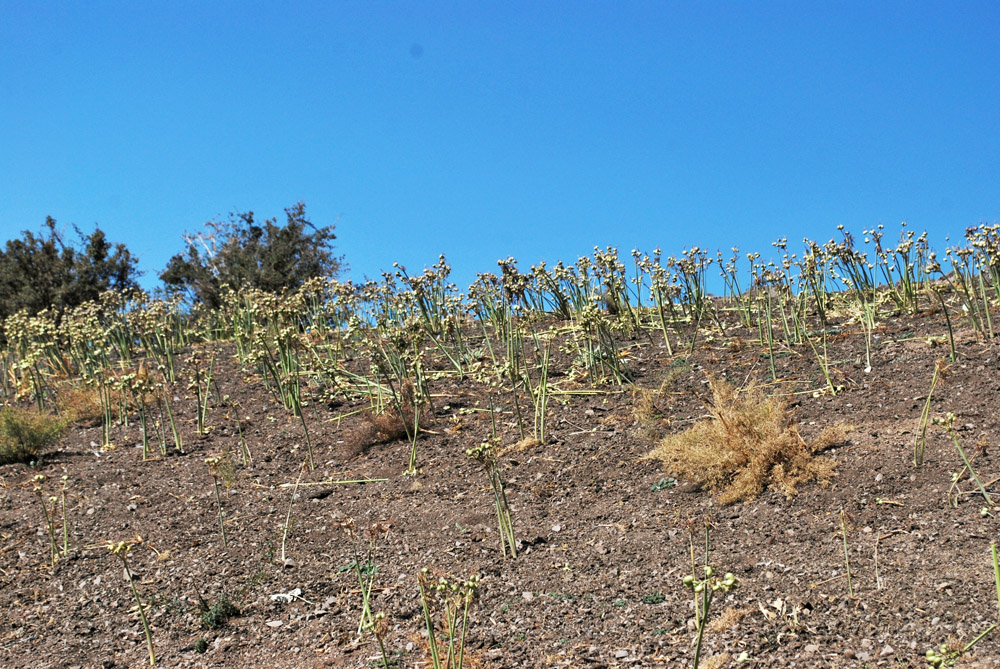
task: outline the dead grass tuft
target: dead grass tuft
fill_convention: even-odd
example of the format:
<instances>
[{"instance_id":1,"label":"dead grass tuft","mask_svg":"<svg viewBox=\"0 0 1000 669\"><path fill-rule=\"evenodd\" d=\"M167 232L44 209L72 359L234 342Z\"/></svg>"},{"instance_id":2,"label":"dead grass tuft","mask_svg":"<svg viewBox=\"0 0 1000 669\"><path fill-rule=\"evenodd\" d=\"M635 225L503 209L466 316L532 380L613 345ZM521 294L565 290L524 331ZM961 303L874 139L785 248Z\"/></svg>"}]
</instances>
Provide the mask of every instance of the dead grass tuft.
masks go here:
<instances>
[{"instance_id":1,"label":"dead grass tuft","mask_svg":"<svg viewBox=\"0 0 1000 669\"><path fill-rule=\"evenodd\" d=\"M382 412L367 411L362 414L361 424L349 431L345 438L345 453L350 457L367 452L374 445L410 438L414 430L418 432L422 431L431 417L422 411L419 415L419 420L415 420L412 386L404 386L403 400L398 409L388 407Z\"/></svg>"},{"instance_id":2,"label":"dead grass tuft","mask_svg":"<svg viewBox=\"0 0 1000 669\"><path fill-rule=\"evenodd\" d=\"M720 654L705 658L701 661L700 666L704 669L720 669L729 663L732 659L730 653L722 653Z\"/></svg>"},{"instance_id":3,"label":"dead grass tuft","mask_svg":"<svg viewBox=\"0 0 1000 669\"><path fill-rule=\"evenodd\" d=\"M85 427L94 427L102 423L103 411L98 390L95 386L88 385L78 380L74 382L65 382L59 387L56 402L60 412L69 417L71 422Z\"/></svg>"},{"instance_id":4,"label":"dead grass tuft","mask_svg":"<svg viewBox=\"0 0 1000 669\"><path fill-rule=\"evenodd\" d=\"M729 606L708 623L708 629L715 633L720 633L730 629L736 625L747 615L753 612L753 608L738 608Z\"/></svg>"},{"instance_id":5,"label":"dead grass tuft","mask_svg":"<svg viewBox=\"0 0 1000 669\"><path fill-rule=\"evenodd\" d=\"M717 502L724 505L755 498L770 484L778 485L790 499L799 484L814 480L826 486L835 473L836 461L816 454L833 445L843 442L850 428L841 424L827 429L811 444L805 442L794 425L783 399L766 395L760 387L752 385L740 392L724 380L709 378L713 398L711 404L707 404L711 416L683 432L666 436L647 457L661 460L672 476L706 486L714 492L721 491Z\"/></svg>"}]
</instances>

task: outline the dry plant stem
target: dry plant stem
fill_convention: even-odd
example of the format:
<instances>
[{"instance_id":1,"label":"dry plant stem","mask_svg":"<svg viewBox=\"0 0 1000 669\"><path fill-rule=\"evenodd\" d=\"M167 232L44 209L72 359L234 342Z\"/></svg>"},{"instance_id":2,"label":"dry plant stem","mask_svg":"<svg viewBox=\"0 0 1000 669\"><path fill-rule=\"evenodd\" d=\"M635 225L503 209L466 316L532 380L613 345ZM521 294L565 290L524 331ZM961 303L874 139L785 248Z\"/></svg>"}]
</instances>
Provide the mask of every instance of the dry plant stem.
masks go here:
<instances>
[{"instance_id":1,"label":"dry plant stem","mask_svg":"<svg viewBox=\"0 0 1000 669\"><path fill-rule=\"evenodd\" d=\"M998 562L998 556L996 543L994 541L991 545L992 564L993 562L995 584L997 596L998 610L998 621L1000 621L1000 562Z\"/></svg>"},{"instance_id":2,"label":"dry plant stem","mask_svg":"<svg viewBox=\"0 0 1000 669\"><path fill-rule=\"evenodd\" d=\"M67 556L69 552L68 545L69 547L68 512L67 514L65 479L68 477L64 477L64 482L61 491L61 505L63 524L63 540L62 555Z\"/></svg>"},{"instance_id":3,"label":"dry plant stem","mask_svg":"<svg viewBox=\"0 0 1000 669\"><path fill-rule=\"evenodd\" d=\"M841 529L844 554L846 575L847 579L848 593L850 597L854 597L851 571L849 559L849 552L847 538L847 533L845 516L846 516L845 512L841 509L840 516Z\"/></svg>"},{"instance_id":4,"label":"dry plant stem","mask_svg":"<svg viewBox=\"0 0 1000 669\"><path fill-rule=\"evenodd\" d=\"M408 434L411 445L411 450L407 469L405 474L414 476L417 472L416 463L417 465L417 451L416 446L419 427L419 409L416 398L414 401L414 409L412 430L407 429ZM406 428L405 421L404 416L404 428Z\"/></svg>"},{"instance_id":5,"label":"dry plant stem","mask_svg":"<svg viewBox=\"0 0 1000 669\"><path fill-rule=\"evenodd\" d=\"M914 465L920 467L923 463L927 428L930 421L930 409L932 397L942 368L940 364L935 364L929 391L922 411L919 428L919 435L916 440L914 450Z\"/></svg>"},{"instance_id":6,"label":"dry plant stem","mask_svg":"<svg viewBox=\"0 0 1000 669\"><path fill-rule=\"evenodd\" d=\"M807 342L810 346L817 360L826 381L828 389L830 392L831 396L836 396L836 388L832 382L829 367L829 359L827 349L826 330L822 330L822 339L823 353L821 355L813 341L806 332L804 327L802 332Z\"/></svg>"},{"instance_id":7,"label":"dry plant stem","mask_svg":"<svg viewBox=\"0 0 1000 669\"><path fill-rule=\"evenodd\" d=\"M249 450L243 433L241 421L237 419L237 427L239 438L243 465L246 466L252 461L252 455Z\"/></svg>"},{"instance_id":8,"label":"dry plant stem","mask_svg":"<svg viewBox=\"0 0 1000 669\"><path fill-rule=\"evenodd\" d=\"M165 385L163 398L167 416L170 422L175 448L179 453L184 453L182 439L177 427L176 422L170 405L169 396L169 391Z\"/></svg>"},{"instance_id":9,"label":"dry plant stem","mask_svg":"<svg viewBox=\"0 0 1000 669\"><path fill-rule=\"evenodd\" d=\"M126 559L123 551L116 554L122 561L126 576L136 601L141 621L143 625L148 649L151 666L155 666L156 662L153 645L151 631L144 609L141 599L139 595Z\"/></svg>"},{"instance_id":10,"label":"dry plant stem","mask_svg":"<svg viewBox=\"0 0 1000 669\"><path fill-rule=\"evenodd\" d=\"M301 467L299 476L293 488L289 503L285 521L282 532L281 548L280 550L282 563L286 563L286 544L291 518L292 507L296 496L298 487L301 480L307 463L304 461Z\"/></svg>"},{"instance_id":11,"label":"dry plant stem","mask_svg":"<svg viewBox=\"0 0 1000 669\"><path fill-rule=\"evenodd\" d=\"M38 495L43 512L45 525L49 539L50 559L51 566L55 566L57 559L57 545L54 530L54 523L43 496L40 492Z\"/></svg>"},{"instance_id":12,"label":"dry plant stem","mask_svg":"<svg viewBox=\"0 0 1000 669\"><path fill-rule=\"evenodd\" d=\"M939 291L935 288L931 288L931 292L937 297L945 317L948 334L951 355L950 362L957 362L957 353L955 345L952 325L945 301Z\"/></svg>"},{"instance_id":13,"label":"dry plant stem","mask_svg":"<svg viewBox=\"0 0 1000 669\"><path fill-rule=\"evenodd\" d=\"M302 424L307 446L308 462L310 470L311 471L315 469L315 465L312 445L302 406L298 400L296 400L297 412Z\"/></svg>"},{"instance_id":14,"label":"dry plant stem","mask_svg":"<svg viewBox=\"0 0 1000 669\"><path fill-rule=\"evenodd\" d=\"M214 491L217 504L218 513L220 528L220 532L222 540L223 548L228 548L228 542L225 528L223 507L220 494L218 478L213 474Z\"/></svg>"},{"instance_id":15,"label":"dry plant stem","mask_svg":"<svg viewBox=\"0 0 1000 669\"><path fill-rule=\"evenodd\" d=\"M963 461L968 471L975 481L988 506L994 506L994 502L990 497L971 464L959 442L953 428L946 424L945 428L951 438Z\"/></svg>"}]
</instances>

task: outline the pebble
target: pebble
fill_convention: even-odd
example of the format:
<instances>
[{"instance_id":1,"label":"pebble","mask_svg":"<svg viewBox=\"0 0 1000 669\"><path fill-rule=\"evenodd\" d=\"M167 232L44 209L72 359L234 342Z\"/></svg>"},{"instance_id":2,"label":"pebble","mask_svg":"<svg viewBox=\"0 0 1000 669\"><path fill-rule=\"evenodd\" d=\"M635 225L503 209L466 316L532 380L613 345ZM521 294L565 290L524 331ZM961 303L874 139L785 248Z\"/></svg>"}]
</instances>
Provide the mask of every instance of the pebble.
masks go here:
<instances>
[{"instance_id":1,"label":"pebble","mask_svg":"<svg viewBox=\"0 0 1000 669\"><path fill-rule=\"evenodd\" d=\"M615 659L623 659L627 657L628 656L628 652L624 650L620 650L615 652Z\"/></svg>"},{"instance_id":2,"label":"pebble","mask_svg":"<svg viewBox=\"0 0 1000 669\"><path fill-rule=\"evenodd\" d=\"M275 628L277 628L283 625L283 622L280 620L272 620L274 621L269 621L265 623L268 627Z\"/></svg>"},{"instance_id":3,"label":"pebble","mask_svg":"<svg viewBox=\"0 0 1000 669\"><path fill-rule=\"evenodd\" d=\"M526 591L522 593L522 598L525 602L529 602L533 601L534 597L533 593L530 591Z\"/></svg>"}]
</instances>

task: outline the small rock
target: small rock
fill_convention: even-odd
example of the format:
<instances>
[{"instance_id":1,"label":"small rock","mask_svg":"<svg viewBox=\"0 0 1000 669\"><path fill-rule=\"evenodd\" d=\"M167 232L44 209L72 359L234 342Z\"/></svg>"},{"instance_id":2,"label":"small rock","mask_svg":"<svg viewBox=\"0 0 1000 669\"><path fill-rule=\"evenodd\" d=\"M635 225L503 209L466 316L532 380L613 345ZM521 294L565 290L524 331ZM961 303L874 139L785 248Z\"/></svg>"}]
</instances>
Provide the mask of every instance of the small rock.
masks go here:
<instances>
[{"instance_id":1,"label":"small rock","mask_svg":"<svg viewBox=\"0 0 1000 669\"><path fill-rule=\"evenodd\" d=\"M623 650L620 650L615 652L615 659L623 659L627 657L628 656L628 652Z\"/></svg>"},{"instance_id":2,"label":"small rock","mask_svg":"<svg viewBox=\"0 0 1000 669\"><path fill-rule=\"evenodd\" d=\"M895 650L887 643L880 652L880 656L884 656L883 657L895 654Z\"/></svg>"},{"instance_id":3,"label":"small rock","mask_svg":"<svg viewBox=\"0 0 1000 669\"><path fill-rule=\"evenodd\" d=\"M283 622L280 620L272 620L274 621L269 621L265 623L268 627L275 628L277 628L283 625Z\"/></svg>"},{"instance_id":4,"label":"small rock","mask_svg":"<svg viewBox=\"0 0 1000 669\"><path fill-rule=\"evenodd\" d=\"M552 531L555 532L560 532L562 528L561 525L557 524L552 527Z\"/></svg>"},{"instance_id":5,"label":"small rock","mask_svg":"<svg viewBox=\"0 0 1000 669\"><path fill-rule=\"evenodd\" d=\"M522 598L525 602L529 602L533 601L534 597L533 593L530 591L526 591L522 593Z\"/></svg>"}]
</instances>

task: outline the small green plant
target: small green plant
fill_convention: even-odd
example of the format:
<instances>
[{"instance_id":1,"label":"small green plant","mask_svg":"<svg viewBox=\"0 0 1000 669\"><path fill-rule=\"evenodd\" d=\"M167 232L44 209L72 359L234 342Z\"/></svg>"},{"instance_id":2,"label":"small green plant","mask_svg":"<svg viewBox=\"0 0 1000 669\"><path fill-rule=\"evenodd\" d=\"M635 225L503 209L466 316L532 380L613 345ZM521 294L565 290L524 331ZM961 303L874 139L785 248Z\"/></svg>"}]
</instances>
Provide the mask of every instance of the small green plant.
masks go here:
<instances>
[{"instance_id":1,"label":"small green plant","mask_svg":"<svg viewBox=\"0 0 1000 669\"><path fill-rule=\"evenodd\" d=\"M650 491L657 492L675 487L677 484L677 480L672 477L663 477L656 483L650 486Z\"/></svg>"},{"instance_id":2,"label":"small green plant","mask_svg":"<svg viewBox=\"0 0 1000 669\"><path fill-rule=\"evenodd\" d=\"M240 612L236 605L232 602L227 594L222 594L215 603L210 603L199 596L199 614L202 627L207 630L216 630L224 626L230 618L239 616Z\"/></svg>"},{"instance_id":3,"label":"small green plant","mask_svg":"<svg viewBox=\"0 0 1000 669\"><path fill-rule=\"evenodd\" d=\"M33 491L38 498L43 512L43 517L49 540L49 544L50 562L51 566L55 566L57 559L58 552L55 533L55 506L57 499L54 495L46 498L43 491L42 484L46 479L45 475L39 474L33 478ZM49 510L48 503L53 505L51 511Z\"/></svg>"},{"instance_id":4,"label":"small green plant","mask_svg":"<svg viewBox=\"0 0 1000 669\"><path fill-rule=\"evenodd\" d=\"M433 669L462 669L464 661L464 653L470 605L478 595L481 580L476 575L463 582L451 581L444 577L435 578L428 568L424 568L417 576ZM442 630L440 634L434 621L435 611L441 616Z\"/></svg>"},{"instance_id":5,"label":"small green plant","mask_svg":"<svg viewBox=\"0 0 1000 669\"><path fill-rule=\"evenodd\" d=\"M517 547L510 508L506 496L504 485L500 474L495 445L490 442L485 442L475 448L466 450L466 454L474 459L482 465L486 471L494 494L494 503L500 535L502 553L505 558L509 550L512 558L517 558Z\"/></svg>"},{"instance_id":6,"label":"small green plant","mask_svg":"<svg viewBox=\"0 0 1000 669\"><path fill-rule=\"evenodd\" d=\"M195 643L194 650L199 654L204 654L208 649L208 642L203 638L198 638Z\"/></svg>"},{"instance_id":7,"label":"small green plant","mask_svg":"<svg viewBox=\"0 0 1000 669\"><path fill-rule=\"evenodd\" d=\"M214 490L218 513L221 538L222 538L223 548L228 548L228 542L225 527L223 505L220 492L220 479L227 483L227 488L233 477L233 467L228 457L216 457L205 458L205 463L209 468L213 480Z\"/></svg>"},{"instance_id":8,"label":"small green plant","mask_svg":"<svg viewBox=\"0 0 1000 669\"><path fill-rule=\"evenodd\" d=\"M708 565L704 565L703 570L704 576L700 579L689 573L682 579L683 585L694 593L697 634L694 659L692 669L697 669L699 665L704 632L711 604L716 592L727 593L738 586L738 579L731 573L726 573L721 579L716 577L714 568Z\"/></svg>"},{"instance_id":9,"label":"small green plant","mask_svg":"<svg viewBox=\"0 0 1000 669\"><path fill-rule=\"evenodd\" d=\"M943 643L938 648L928 650L925 655L925 659L930 666L936 669L943 667L947 667L954 666L959 659L996 628L996 624L993 624L966 645Z\"/></svg>"},{"instance_id":10,"label":"small green plant","mask_svg":"<svg viewBox=\"0 0 1000 669\"><path fill-rule=\"evenodd\" d=\"M370 599L378 569L375 563L375 556L378 540L387 537L389 533L389 525L385 523L373 523L364 528L359 532L353 520L349 519L340 523L341 528L353 542L354 558L350 564L340 570L343 571L353 571L357 577L362 601L362 609L357 632L360 636L365 629L374 629L375 622L370 603ZM364 550L360 547L364 543Z\"/></svg>"},{"instance_id":11,"label":"small green plant","mask_svg":"<svg viewBox=\"0 0 1000 669\"><path fill-rule=\"evenodd\" d=\"M63 434L68 423L66 417L56 417L41 411L15 408L5 408L0 411L0 465L16 463L29 463L37 461L42 451L56 444Z\"/></svg>"},{"instance_id":12,"label":"small green plant","mask_svg":"<svg viewBox=\"0 0 1000 669\"><path fill-rule=\"evenodd\" d=\"M353 521L349 519L341 523L341 527L353 542L354 550L354 558L350 564L341 568L341 571L353 570L358 580L362 607L357 634L361 636L365 630L370 631L376 640L381 657L383 669L388 669L390 662L383 640L388 629L387 615L383 612L372 613L371 604L371 596L378 571L375 561L375 556L378 538L387 537L389 532L389 523L373 523L364 528L360 537ZM363 553L360 547L363 539L365 546Z\"/></svg>"},{"instance_id":13,"label":"small green plant","mask_svg":"<svg viewBox=\"0 0 1000 669\"><path fill-rule=\"evenodd\" d=\"M132 576L132 573L128 565L126 555L131 549L133 544L125 541L118 542L108 542L104 547L121 560L126 577L128 581L137 604L139 616L143 625L149 654L150 665L154 666L156 662L150 626L146 616L144 606L139 594ZM137 538L136 543L141 543L141 539Z\"/></svg>"},{"instance_id":14,"label":"small green plant","mask_svg":"<svg viewBox=\"0 0 1000 669\"><path fill-rule=\"evenodd\" d=\"M961 472L953 477L953 483L952 488L949 492L949 502L952 507L957 506L957 501L951 500L951 492L967 471L975 481L988 507L992 507L996 504L991 498L978 476L964 450L958 440L954 425L957 419L956 415L950 411L943 417L935 417L932 422L945 430L952 440L965 466Z\"/></svg>"}]
</instances>

